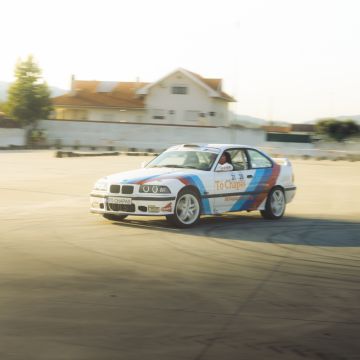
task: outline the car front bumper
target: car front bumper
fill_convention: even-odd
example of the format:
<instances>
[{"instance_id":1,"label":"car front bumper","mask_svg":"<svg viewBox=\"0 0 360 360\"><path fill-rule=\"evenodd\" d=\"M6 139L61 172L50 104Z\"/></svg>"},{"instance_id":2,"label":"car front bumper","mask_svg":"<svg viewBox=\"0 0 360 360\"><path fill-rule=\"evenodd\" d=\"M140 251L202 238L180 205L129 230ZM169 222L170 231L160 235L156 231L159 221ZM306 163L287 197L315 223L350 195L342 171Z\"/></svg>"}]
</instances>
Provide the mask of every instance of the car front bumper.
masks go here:
<instances>
[{"instance_id":1,"label":"car front bumper","mask_svg":"<svg viewBox=\"0 0 360 360\"><path fill-rule=\"evenodd\" d=\"M173 214L173 210L175 205L176 197L174 196L122 196L91 194L90 197L90 212L98 214L137 215L168 215Z\"/></svg>"}]
</instances>

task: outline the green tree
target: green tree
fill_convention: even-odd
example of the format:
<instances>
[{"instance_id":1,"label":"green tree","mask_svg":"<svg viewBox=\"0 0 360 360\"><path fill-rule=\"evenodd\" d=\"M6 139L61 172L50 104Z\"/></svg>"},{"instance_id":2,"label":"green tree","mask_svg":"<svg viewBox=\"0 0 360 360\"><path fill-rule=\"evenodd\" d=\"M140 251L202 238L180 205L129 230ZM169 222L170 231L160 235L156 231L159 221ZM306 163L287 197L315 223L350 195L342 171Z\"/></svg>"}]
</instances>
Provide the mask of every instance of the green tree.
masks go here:
<instances>
[{"instance_id":1,"label":"green tree","mask_svg":"<svg viewBox=\"0 0 360 360\"><path fill-rule=\"evenodd\" d=\"M6 108L9 114L12 118L31 132L36 126L37 120L42 119L47 119L52 110L52 106L50 98L50 91L47 84L42 80L40 68L34 60L33 56L29 55L27 59L23 61L20 59L16 65L15 70L15 81L10 87L8 91L8 99Z\"/></svg>"},{"instance_id":2,"label":"green tree","mask_svg":"<svg viewBox=\"0 0 360 360\"><path fill-rule=\"evenodd\" d=\"M331 118L323 119L317 122L315 126L316 126L316 130L319 134L324 135L329 138L336 141L340 142L350 137L355 135L359 135L360 129L358 125L354 121L350 119L342 121Z\"/></svg>"}]
</instances>

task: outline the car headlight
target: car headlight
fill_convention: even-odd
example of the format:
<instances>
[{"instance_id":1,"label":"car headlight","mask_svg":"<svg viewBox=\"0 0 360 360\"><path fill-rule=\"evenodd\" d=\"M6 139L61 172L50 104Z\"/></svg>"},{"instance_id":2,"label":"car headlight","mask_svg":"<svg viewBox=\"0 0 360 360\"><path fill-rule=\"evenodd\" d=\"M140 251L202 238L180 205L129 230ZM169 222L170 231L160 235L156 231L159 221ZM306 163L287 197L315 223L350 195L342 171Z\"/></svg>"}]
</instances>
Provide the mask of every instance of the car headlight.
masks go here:
<instances>
[{"instance_id":1,"label":"car headlight","mask_svg":"<svg viewBox=\"0 0 360 360\"><path fill-rule=\"evenodd\" d=\"M108 182L106 180L102 179L100 179L100 180L96 182L94 186L94 190L106 191L108 186Z\"/></svg>"},{"instance_id":2,"label":"car headlight","mask_svg":"<svg viewBox=\"0 0 360 360\"><path fill-rule=\"evenodd\" d=\"M170 193L170 189L166 186L162 185L140 185L139 193L152 193L165 194Z\"/></svg>"}]
</instances>

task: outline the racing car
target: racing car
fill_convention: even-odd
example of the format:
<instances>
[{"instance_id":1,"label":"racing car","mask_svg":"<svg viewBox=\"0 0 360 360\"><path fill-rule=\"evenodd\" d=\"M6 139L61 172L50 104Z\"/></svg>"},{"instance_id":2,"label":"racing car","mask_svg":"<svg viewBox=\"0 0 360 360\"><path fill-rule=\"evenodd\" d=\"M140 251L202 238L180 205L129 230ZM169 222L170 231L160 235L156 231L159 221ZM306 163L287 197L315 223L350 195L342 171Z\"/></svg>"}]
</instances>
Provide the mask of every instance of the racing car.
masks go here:
<instances>
[{"instance_id":1,"label":"racing car","mask_svg":"<svg viewBox=\"0 0 360 360\"><path fill-rule=\"evenodd\" d=\"M103 177L96 182L90 194L90 209L92 213L102 214L106 219L120 221L124 219L129 215L153 215L165 216L168 221L178 227L183 228L190 227L198 223L201 215L211 215L229 212L250 211L260 211L263 218L276 220L282 218L287 204L294 198L296 190L292 166L288 159L279 159L273 158L257 148L245 145L223 144L183 144L170 147L145 165L141 169L123 172Z\"/></svg>"}]
</instances>

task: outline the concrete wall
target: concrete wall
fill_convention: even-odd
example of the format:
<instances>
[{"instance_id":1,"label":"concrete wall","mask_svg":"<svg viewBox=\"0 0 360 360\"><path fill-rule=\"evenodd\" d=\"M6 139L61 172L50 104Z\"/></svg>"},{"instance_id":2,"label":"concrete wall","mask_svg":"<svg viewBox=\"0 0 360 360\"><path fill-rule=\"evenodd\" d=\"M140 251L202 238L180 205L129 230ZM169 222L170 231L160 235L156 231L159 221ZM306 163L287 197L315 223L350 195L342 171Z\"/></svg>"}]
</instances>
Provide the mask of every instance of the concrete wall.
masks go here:
<instances>
[{"instance_id":1,"label":"concrete wall","mask_svg":"<svg viewBox=\"0 0 360 360\"><path fill-rule=\"evenodd\" d=\"M141 122L145 121L146 115L146 109L140 109L130 110L115 109L103 108L105 109L89 107L75 108L74 109L57 106L56 109L54 118L61 120L67 119L74 120L104 121L109 121L120 122L124 121L137 122Z\"/></svg>"},{"instance_id":2,"label":"concrete wall","mask_svg":"<svg viewBox=\"0 0 360 360\"><path fill-rule=\"evenodd\" d=\"M0 147L8 147L12 145L15 146L24 146L26 143L26 132L24 129L12 128L0 128Z\"/></svg>"},{"instance_id":3,"label":"concrete wall","mask_svg":"<svg viewBox=\"0 0 360 360\"><path fill-rule=\"evenodd\" d=\"M265 142L265 132L257 129L237 129L221 127L194 127L174 125L162 125L117 123L90 122L51 120L43 120L39 122L38 128L44 130L47 138L48 145L54 145L60 141L63 146L96 146L101 147L112 146L117 149L121 149L136 148L140 150L153 149L157 151L164 149L172 145L184 143L230 143L245 144L257 146L262 146Z\"/></svg>"},{"instance_id":4,"label":"concrete wall","mask_svg":"<svg viewBox=\"0 0 360 360\"><path fill-rule=\"evenodd\" d=\"M326 158L331 159L355 157L360 157L360 142L354 142L336 143L325 142L311 143L297 143L267 142L262 147L263 150L275 156L288 157L308 156L314 158Z\"/></svg>"},{"instance_id":5,"label":"concrete wall","mask_svg":"<svg viewBox=\"0 0 360 360\"><path fill-rule=\"evenodd\" d=\"M99 147L113 146L116 150L126 150L130 148L135 148L141 151L149 149L159 151L176 144L201 142L206 143L227 143L244 144L256 146L275 156L282 157L299 157L308 156L314 158L324 158L331 159L344 158L360 160L360 142L356 141L344 143L317 143L313 144L295 143L266 142L265 132L259 129L241 129L221 127L200 127L141 124L89 122L62 120L41 120L38 128L44 130L47 139L45 145L54 146L60 141L63 146L71 147L75 145L86 147L94 146ZM16 129L0 128L0 148L26 145L26 132L22 129Z\"/></svg>"},{"instance_id":6,"label":"concrete wall","mask_svg":"<svg viewBox=\"0 0 360 360\"><path fill-rule=\"evenodd\" d=\"M117 122L125 121L140 122L144 120L146 112L142 109L138 110L126 110L126 111L118 109L97 109L93 108L88 110L89 114L89 120L96 121L119 121Z\"/></svg>"}]
</instances>

